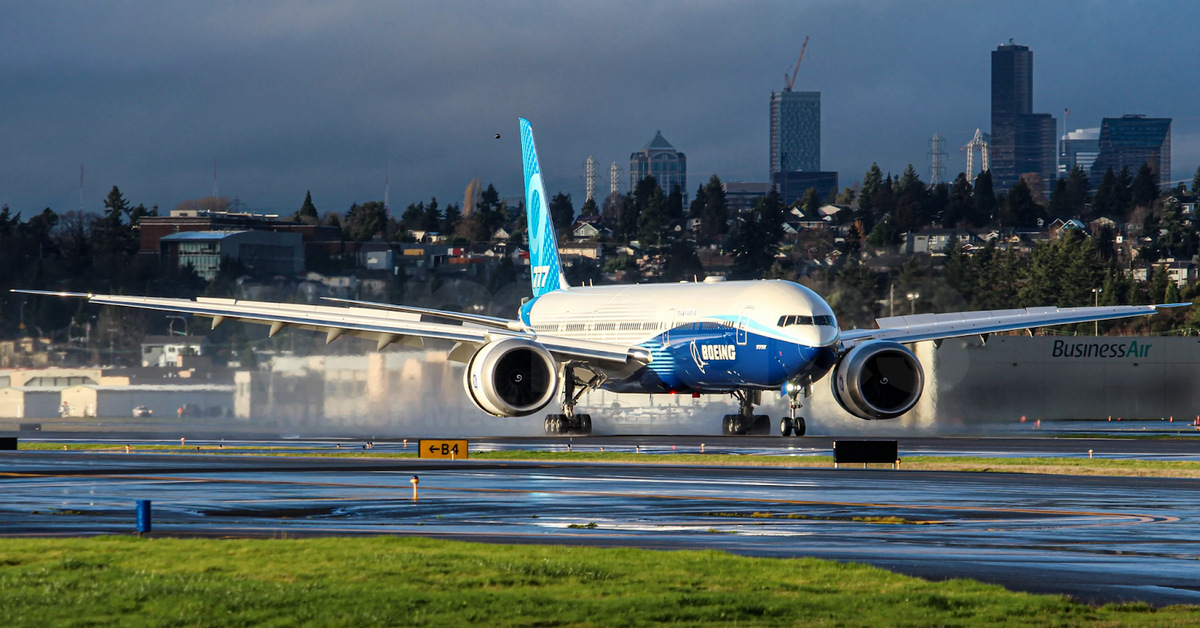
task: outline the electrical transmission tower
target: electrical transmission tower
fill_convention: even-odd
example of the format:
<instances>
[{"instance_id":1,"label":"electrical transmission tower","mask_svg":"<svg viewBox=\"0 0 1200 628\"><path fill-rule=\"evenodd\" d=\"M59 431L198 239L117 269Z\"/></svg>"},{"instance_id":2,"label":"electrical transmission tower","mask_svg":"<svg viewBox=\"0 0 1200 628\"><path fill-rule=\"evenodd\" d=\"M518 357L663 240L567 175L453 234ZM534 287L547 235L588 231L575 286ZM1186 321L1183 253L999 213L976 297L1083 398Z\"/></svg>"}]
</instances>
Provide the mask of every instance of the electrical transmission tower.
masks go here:
<instances>
[{"instance_id":1,"label":"electrical transmission tower","mask_svg":"<svg viewBox=\"0 0 1200 628\"><path fill-rule=\"evenodd\" d=\"M610 196L616 196L619 192L620 184L621 170L617 163L618 162L613 162L610 168Z\"/></svg>"},{"instance_id":2,"label":"electrical transmission tower","mask_svg":"<svg viewBox=\"0 0 1200 628\"><path fill-rule=\"evenodd\" d=\"M930 176L930 185L934 186L942 184L945 170L942 160L948 155L943 149L944 140L937 131L930 140L931 151L927 154L931 157Z\"/></svg>"},{"instance_id":3,"label":"electrical transmission tower","mask_svg":"<svg viewBox=\"0 0 1200 628\"><path fill-rule=\"evenodd\" d=\"M981 157L981 171L989 170L989 143L985 134L979 129L977 129L971 141L960 149L967 154L967 163L966 174L970 180L974 180L975 176L974 169L974 156L975 150L979 150Z\"/></svg>"},{"instance_id":4,"label":"electrical transmission tower","mask_svg":"<svg viewBox=\"0 0 1200 628\"><path fill-rule=\"evenodd\" d=\"M586 169L585 173L586 181L586 197L585 201L590 201L594 200L595 194L596 175L595 168L596 163L593 156L589 156L586 162Z\"/></svg>"}]
</instances>

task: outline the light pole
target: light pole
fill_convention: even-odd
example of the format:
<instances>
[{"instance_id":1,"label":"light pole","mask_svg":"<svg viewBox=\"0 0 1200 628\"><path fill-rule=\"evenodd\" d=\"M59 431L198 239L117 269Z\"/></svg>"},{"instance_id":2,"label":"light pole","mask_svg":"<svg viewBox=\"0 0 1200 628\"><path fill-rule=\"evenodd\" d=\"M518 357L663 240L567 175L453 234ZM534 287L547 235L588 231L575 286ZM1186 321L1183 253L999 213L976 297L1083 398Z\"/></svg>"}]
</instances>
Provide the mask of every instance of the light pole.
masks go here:
<instances>
[{"instance_id":1,"label":"light pole","mask_svg":"<svg viewBox=\"0 0 1200 628\"><path fill-rule=\"evenodd\" d=\"M920 294L917 292L909 292L906 296L910 303L910 314L915 314L915 302L920 298Z\"/></svg>"},{"instance_id":2,"label":"light pole","mask_svg":"<svg viewBox=\"0 0 1200 628\"><path fill-rule=\"evenodd\" d=\"M1094 296L1094 306L1098 308L1098 298L1099 294L1103 292L1103 288L1094 288L1090 290ZM1094 335L1098 337L1098 321L1095 321L1094 328Z\"/></svg>"}]
</instances>

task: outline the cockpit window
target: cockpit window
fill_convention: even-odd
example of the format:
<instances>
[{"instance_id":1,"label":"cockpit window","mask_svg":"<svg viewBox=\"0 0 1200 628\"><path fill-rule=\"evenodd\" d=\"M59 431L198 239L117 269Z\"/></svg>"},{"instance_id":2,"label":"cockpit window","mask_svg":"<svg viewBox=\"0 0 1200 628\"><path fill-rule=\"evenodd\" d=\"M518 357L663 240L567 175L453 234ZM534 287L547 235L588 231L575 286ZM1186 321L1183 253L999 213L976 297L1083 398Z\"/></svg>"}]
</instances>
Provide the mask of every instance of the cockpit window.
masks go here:
<instances>
[{"instance_id":1,"label":"cockpit window","mask_svg":"<svg viewBox=\"0 0 1200 628\"><path fill-rule=\"evenodd\" d=\"M833 315L785 315L781 316L777 324L781 327L785 327L793 325L822 326L835 326L835 321Z\"/></svg>"}]
</instances>

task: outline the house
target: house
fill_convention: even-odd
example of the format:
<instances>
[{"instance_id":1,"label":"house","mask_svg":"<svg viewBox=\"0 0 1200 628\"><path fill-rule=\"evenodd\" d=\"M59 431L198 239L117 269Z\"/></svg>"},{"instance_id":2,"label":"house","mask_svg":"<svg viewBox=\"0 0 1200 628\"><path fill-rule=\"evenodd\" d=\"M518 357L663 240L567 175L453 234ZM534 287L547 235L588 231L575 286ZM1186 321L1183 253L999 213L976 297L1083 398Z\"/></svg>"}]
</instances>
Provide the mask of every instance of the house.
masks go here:
<instances>
[{"instance_id":1,"label":"house","mask_svg":"<svg viewBox=\"0 0 1200 628\"><path fill-rule=\"evenodd\" d=\"M945 255L957 244L965 247L970 245L973 240L972 234L968 231L960 229L930 228L915 233L911 232L905 234L905 252L910 255L915 254Z\"/></svg>"},{"instance_id":2,"label":"house","mask_svg":"<svg viewBox=\"0 0 1200 628\"><path fill-rule=\"evenodd\" d=\"M575 240L594 240L600 237L611 237L611 231L600 226L598 220L586 220L582 218L571 227L571 237Z\"/></svg>"},{"instance_id":3,"label":"house","mask_svg":"<svg viewBox=\"0 0 1200 628\"><path fill-rule=\"evenodd\" d=\"M1050 223L1046 231L1049 240L1056 240L1064 230L1076 230L1086 235L1091 236L1091 231L1088 226L1078 219L1072 219L1066 220L1060 219L1056 219Z\"/></svg>"},{"instance_id":4,"label":"house","mask_svg":"<svg viewBox=\"0 0 1200 628\"><path fill-rule=\"evenodd\" d=\"M193 356L203 356L205 352L203 348L206 337L202 336L146 336L141 343L142 353L141 366L146 367L152 367L185 366L184 361Z\"/></svg>"}]
</instances>

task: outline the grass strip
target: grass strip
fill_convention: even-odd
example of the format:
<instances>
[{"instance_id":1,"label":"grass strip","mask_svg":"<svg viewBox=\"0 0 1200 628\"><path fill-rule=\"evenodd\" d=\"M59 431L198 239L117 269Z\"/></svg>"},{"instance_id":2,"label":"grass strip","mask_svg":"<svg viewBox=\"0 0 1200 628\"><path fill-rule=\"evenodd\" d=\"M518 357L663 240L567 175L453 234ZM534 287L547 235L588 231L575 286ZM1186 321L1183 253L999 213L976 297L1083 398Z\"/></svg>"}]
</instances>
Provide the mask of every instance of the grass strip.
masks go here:
<instances>
[{"instance_id":1,"label":"grass strip","mask_svg":"<svg viewBox=\"0 0 1200 628\"><path fill-rule=\"evenodd\" d=\"M1200 461L1173 461L1133 459L1045 457L902 456L901 468L906 470L929 471L989 472L1148 477L1200 478ZM657 454L631 452L504 450L502 451L471 451L469 459L541 462L585 462L762 467L833 468L832 456L804 455L747 455L683 453ZM363 451L353 448L316 452L300 447L250 447L228 446L221 449L204 445L198 453L195 447L171 445L135 445L131 451L151 451L155 453L208 454L239 454L321 457L388 458L413 459L416 453ZM69 450L122 453L125 446L115 447L109 444L69 444ZM63 446L50 443L19 443L20 450L61 450ZM892 468L890 464L876 464L869 467L880 469ZM846 468L862 468L856 464Z\"/></svg>"},{"instance_id":2,"label":"grass strip","mask_svg":"<svg viewBox=\"0 0 1200 628\"><path fill-rule=\"evenodd\" d=\"M586 626L709 625L904 626L1100 626L1193 625L1200 620L1200 608L1179 606L1156 609L1142 603L1092 607L1058 596L1019 593L969 580L930 582L866 566L811 559L747 558L719 552L490 545L400 537L246 540L99 537L86 539L2 539L0 547L0 603L6 626L366 626L403 625Z\"/></svg>"}]
</instances>

